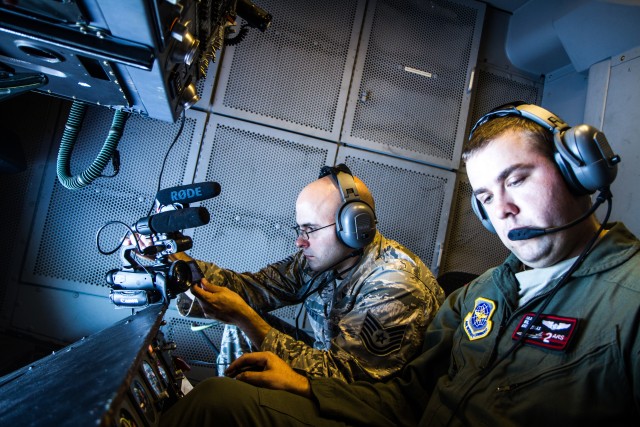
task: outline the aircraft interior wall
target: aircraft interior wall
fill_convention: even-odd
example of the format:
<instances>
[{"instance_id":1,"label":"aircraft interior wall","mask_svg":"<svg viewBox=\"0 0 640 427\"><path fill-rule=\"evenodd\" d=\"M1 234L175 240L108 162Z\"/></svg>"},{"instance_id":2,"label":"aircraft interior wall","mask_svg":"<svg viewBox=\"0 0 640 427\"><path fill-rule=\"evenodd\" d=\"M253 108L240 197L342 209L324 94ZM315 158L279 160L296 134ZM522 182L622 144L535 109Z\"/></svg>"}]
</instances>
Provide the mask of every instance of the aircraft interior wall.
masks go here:
<instances>
[{"instance_id":1,"label":"aircraft interior wall","mask_svg":"<svg viewBox=\"0 0 640 427\"><path fill-rule=\"evenodd\" d=\"M636 234L640 234L634 185L640 177L632 162L640 157L640 35L636 27L621 26L618 38L606 18L596 34L607 34L607 40L594 39L584 44L574 33L584 21L615 7L615 15L637 17L640 6L597 1L563 2L558 16L549 17L535 0L523 3L522 10L504 10L501 2L436 1L441 7L424 11L418 2L324 0L318 3L283 0L265 0L258 3L274 15L273 25L265 31L250 31L245 39L220 51L197 89L201 99L173 121L130 114L118 146L120 165L115 177L100 177L86 187L70 191L57 180L58 150L74 100L46 92L46 87L0 101L1 155L11 150L12 165L22 170L0 175L0 232L4 242L0 250L0 329L3 333L3 375L58 349L96 333L133 314L131 308L117 308L110 302L106 273L123 265L118 251L108 256L98 253L97 239L104 250L114 249L128 226L148 215L158 189L213 180L221 185L221 195L198 203L212 214L208 224L185 231L193 240L192 255L238 271L252 271L294 252L294 206L297 193L317 176L322 166L345 163L370 186L378 207L379 231L411 248L437 275L457 271L479 274L502 261L507 254L497 237L484 229L470 208L471 189L459 156L470 125L490 109L516 99L543 105L572 124L587 122L599 126L623 158L614 190L614 220L624 220ZM172 301L165 315L164 333L178 345L175 353L190 362L194 382L212 374L223 326L214 321L181 317ZM87 169L102 147L114 116L113 109L89 104L73 151L72 170ZM550 22L540 40L552 38L546 51L542 45L534 58L522 53L536 43L525 14ZM298 315L298 306L277 311L276 315L294 324ZM192 325L212 324L211 328L193 332ZM111 162L102 174L114 174ZM517 24L524 34L513 35Z\"/></svg>"}]
</instances>

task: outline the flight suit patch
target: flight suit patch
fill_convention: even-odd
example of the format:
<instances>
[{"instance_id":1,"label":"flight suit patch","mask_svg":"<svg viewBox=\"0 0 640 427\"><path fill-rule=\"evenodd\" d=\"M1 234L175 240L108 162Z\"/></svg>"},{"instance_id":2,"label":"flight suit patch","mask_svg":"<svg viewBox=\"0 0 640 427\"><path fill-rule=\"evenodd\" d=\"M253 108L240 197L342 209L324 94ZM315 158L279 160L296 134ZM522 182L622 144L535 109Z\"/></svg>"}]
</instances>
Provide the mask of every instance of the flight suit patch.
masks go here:
<instances>
[{"instance_id":1,"label":"flight suit patch","mask_svg":"<svg viewBox=\"0 0 640 427\"><path fill-rule=\"evenodd\" d=\"M464 320L464 329L470 340L474 340L482 338L488 335L491 331L493 322L491 320L496 308L496 302L480 297L476 299L473 311L467 314Z\"/></svg>"},{"instance_id":2,"label":"flight suit patch","mask_svg":"<svg viewBox=\"0 0 640 427\"><path fill-rule=\"evenodd\" d=\"M541 314L533 325L532 324L524 339L524 343L555 350L564 351L567 347L575 331L578 322L578 318L561 317L553 315L549 315ZM529 326L535 317L536 313L527 313L523 317L518 326L512 335L513 340L518 340Z\"/></svg>"}]
</instances>

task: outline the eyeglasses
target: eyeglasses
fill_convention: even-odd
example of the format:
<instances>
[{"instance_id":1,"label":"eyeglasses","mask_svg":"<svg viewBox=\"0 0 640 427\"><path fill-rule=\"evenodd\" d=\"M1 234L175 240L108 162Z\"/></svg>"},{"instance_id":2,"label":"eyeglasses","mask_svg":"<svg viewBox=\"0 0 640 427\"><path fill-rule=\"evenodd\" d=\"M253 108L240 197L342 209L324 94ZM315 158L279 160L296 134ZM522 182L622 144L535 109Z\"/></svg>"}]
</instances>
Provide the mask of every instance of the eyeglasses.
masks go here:
<instances>
[{"instance_id":1,"label":"eyeglasses","mask_svg":"<svg viewBox=\"0 0 640 427\"><path fill-rule=\"evenodd\" d=\"M293 227L292 227L296 233L296 237L301 237L306 240L309 240L309 234L335 225L337 223L334 223L314 229L310 230L304 230L300 228L301 227L297 225Z\"/></svg>"}]
</instances>

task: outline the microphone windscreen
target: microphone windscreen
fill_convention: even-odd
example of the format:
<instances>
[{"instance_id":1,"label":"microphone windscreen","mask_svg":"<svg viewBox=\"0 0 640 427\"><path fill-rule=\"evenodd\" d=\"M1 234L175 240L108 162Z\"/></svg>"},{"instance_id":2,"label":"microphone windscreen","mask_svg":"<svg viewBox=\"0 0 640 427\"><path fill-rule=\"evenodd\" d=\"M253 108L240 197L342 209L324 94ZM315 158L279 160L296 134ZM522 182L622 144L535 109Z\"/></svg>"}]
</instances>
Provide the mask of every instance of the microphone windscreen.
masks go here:
<instances>
[{"instance_id":1,"label":"microphone windscreen","mask_svg":"<svg viewBox=\"0 0 640 427\"><path fill-rule=\"evenodd\" d=\"M156 196L156 200L163 206L167 206L176 203L186 204L213 198L220 194L221 190L220 184L216 182L203 182L201 183L197 183L164 189L159 191Z\"/></svg>"},{"instance_id":2,"label":"microphone windscreen","mask_svg":"<svg viewBox=\"0 0 640 427\"><path fill-rule=\"evenodd\" d=\"M168 233L204 225L208 223L210 219L210 215L207 209L203 207L191 207L189 208L179 209L160 213L149 217L149 227L153 233Z\"/></svg>"},{"instance_id":3,"label":"microphone windscreen","mask_svg":"<svg viewBox=\"0 0 640 427\"><path fill-rule=\"evenodd\" d=\"M507 237L512 241L526 240L548 233L547 229L527 228L519 228L521 229L516 229L509 231Z\"/></svg>"}]
</instances>

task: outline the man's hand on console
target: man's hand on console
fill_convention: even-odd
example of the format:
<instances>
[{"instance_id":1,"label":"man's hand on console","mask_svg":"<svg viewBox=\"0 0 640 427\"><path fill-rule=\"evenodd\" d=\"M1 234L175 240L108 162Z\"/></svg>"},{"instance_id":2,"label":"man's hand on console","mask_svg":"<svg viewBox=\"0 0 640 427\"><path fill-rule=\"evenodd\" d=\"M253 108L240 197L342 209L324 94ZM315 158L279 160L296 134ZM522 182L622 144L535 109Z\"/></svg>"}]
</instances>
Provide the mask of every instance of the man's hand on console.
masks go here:
<instances>
[{"instance_id":1,"label":"man's hand on console","mask_svg":"<svg viewBox=\"0 0 640 427\"><path fill-rule=\"evenodd\" d=\"M228 376L236 379L259 387L288 391L301 396L311 398L311 392L310 385L307 378L295 372L287 363L271 352L254 352L245 354L231 363L225 373Z\"/></svg>"}]
</instances>

